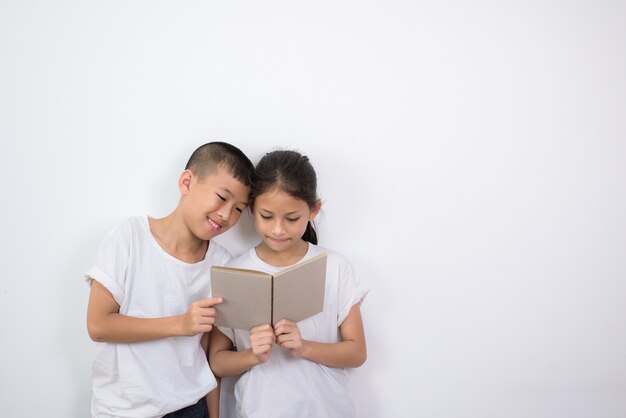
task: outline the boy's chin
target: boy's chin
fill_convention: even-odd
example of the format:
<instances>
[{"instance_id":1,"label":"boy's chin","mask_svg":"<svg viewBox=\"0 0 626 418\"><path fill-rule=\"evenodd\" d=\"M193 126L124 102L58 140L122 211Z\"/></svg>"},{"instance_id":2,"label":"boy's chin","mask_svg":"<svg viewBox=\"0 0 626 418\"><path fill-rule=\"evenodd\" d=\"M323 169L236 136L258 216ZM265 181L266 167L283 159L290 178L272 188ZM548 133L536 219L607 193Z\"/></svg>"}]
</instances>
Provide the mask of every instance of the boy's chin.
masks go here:
<instances>
[{"instance_id":1,"label":"boy's chin","mask_svg":"<svg viewBox=\"0 0 626 418\"><path fill-rule=\"evenodd\" d=\"M199 232L198 231L194 231L194 236L199 239L204 241L208 241L212 239L226 231L229 228L222 228L218 231L216 231L208 230L208 231L205 229Z\"/></svg>"}]
</instances>

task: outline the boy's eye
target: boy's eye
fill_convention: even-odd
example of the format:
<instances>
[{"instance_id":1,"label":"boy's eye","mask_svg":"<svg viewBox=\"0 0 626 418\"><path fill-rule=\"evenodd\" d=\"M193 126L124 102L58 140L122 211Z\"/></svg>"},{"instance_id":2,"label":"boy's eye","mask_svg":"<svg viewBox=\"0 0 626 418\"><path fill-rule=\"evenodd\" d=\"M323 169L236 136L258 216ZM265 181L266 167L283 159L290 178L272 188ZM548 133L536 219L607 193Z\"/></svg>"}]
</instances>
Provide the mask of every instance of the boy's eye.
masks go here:
<instances>
[{"instance_id":1,"label":"boy's eye","mask_svg":"<svg viewBox=\"0 0 626 418\"><path fill-rule=\"evenodd\" d=\"M220 194L216 193L216 194L222 201L226 201L226 199L222 196Z\"/></svg>"},{"instance_id":2,"label":"boy's eye","mask_svg":"<svg viewBox=\"0 0 626 418\"><path fill-rule=\"evenodd\" d=\"M236 207L235 209L240 213L242 213L244 209Z\"/></svg>"}]
</instances>

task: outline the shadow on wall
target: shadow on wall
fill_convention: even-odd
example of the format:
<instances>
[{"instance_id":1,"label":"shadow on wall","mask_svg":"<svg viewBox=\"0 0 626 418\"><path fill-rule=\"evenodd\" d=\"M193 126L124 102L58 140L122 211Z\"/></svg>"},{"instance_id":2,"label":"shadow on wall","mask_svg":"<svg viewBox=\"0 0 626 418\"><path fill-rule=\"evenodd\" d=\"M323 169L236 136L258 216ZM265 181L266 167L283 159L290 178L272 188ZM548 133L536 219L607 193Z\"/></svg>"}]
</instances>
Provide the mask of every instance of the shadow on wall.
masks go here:
<instances>
[{"instance_id":1,"label":"shadow on wall","mask_svg":"<svg viewBox=\"0 0 626 418\"><path fill-rule=\"evenodd\" d=\"M81 239L77 239L75 247L69 249L59 275L63 278L60 284L63 288L61 293L68 299L61 301L59 308L61 319L56 322L58 329L54 331L61 339L63 347L61 347L61 361L69 379L71 379L67 392L67 407L71 417L82 418L91 415L91 367L96 353L99 347L89 337L86 324L86 315L89 293L89 288L84 278L85 273L95 258L98 246L103 235L102 231L98 230Z\"/></svg>"},{"instance_id":2,"label":"shadow on wall","mask_svg":"<svg viewBox=\"0 0 626 418\"><path fill-rule=\"evenodd\" d=\"M256 233L252 216L248 208L241 216L237 224L224 234L218 236L214 240L227 249L233 256L237 256L241 254L257 244L260 240Z\"/></svg>"},{"instance_id":3,"label":"shadow on wall","mask_svg":"<svg viewBox=\"0 0 626 418\"><path fill-rule=\"evenodd\" d=\"M385 315L383 309L379 308L377 301L384 299L380 293L381 289L376 289L374 279L380 274L376 266L364 258L357 257L353 260L356 270L356 274L360 276L362 285L369 289L369 293L364 300L361 309L367 346L367 360L362 366L356 369L349 369L349 389L356 412L356 417L364 416L379 417L385 416L381 409L378 390L380 383L373 379L372 376L383 376L387 374L381 372L391 367L389 360L391 355L386 350L386 342L382 337L386 334L379 332L375 332L374 325L375 321L369 319L376 316L377 322L390 323L380 317Z\"/></svg>"}]
</instances>

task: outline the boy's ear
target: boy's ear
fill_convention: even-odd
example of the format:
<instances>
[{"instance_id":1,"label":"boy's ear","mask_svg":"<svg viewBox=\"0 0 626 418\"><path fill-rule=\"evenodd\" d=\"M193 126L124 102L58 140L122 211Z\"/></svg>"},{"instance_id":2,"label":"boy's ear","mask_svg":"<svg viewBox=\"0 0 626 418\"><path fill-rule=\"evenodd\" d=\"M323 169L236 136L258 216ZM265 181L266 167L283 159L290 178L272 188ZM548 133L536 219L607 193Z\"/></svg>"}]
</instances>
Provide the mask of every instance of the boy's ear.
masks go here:
<instances>
[{"instance_id":1,"label":"boy's ear","mask_svg":"<svg viewBox=\"0 0 626 418\"><path fill-rule=\"evenodd\" d=\"M309 220L312 221L318 214L321 208L321 200L317 200L314 205L309 216Z\"/></svg>"},{"instance_id":2,"label":"boy's ear","mask_svg":"<svg viewBox=\"0 0 626 418\"><path fill-rule=\"evenodd\" d=\"M190 170L187 169L182 172L179 178L178 184L179 190L182 196L186 196L189 192L191 185L193 174Z\"/></svg>"}]
</instances>

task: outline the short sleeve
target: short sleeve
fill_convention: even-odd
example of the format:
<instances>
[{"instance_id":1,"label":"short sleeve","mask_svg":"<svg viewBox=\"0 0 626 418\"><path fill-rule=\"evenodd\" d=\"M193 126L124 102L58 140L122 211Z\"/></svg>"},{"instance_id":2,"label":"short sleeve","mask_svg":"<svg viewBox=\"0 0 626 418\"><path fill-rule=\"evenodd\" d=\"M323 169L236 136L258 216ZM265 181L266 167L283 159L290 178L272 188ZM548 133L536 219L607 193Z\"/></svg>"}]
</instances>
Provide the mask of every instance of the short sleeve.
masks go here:
<instances>
[{"instance_id":1,"label":"short sleeve","mask_svg":"<svg viewBox=\"0 0 626 418\"><path fill-rule=\"evenodd\" d=\"M361 285L354 273L354 269L351 263L344 259L341 262L340 270L339 287L338 312L338 324L340 325L348 315L352 307L357 304L361 304L365 298L369 290L361 286Z\"/></svg>"},{"instance_id":2,"label":"short sleeve","mask_svg":"<svg viewBox=\"0 0 626 418\"><path fill-rule=\"evenodd\" d=\"M107 234L102 241L97 254L95 263L87 272L85 276L87 281L91 286L91 279L95 279L111 292L116 302L121 306L124 300L124 286L129 264L130 233L121 223Z\"/></svg>"},{"instance_id":3,"label":"short sleeve","mask_svg":"<svg viewBox=\"0 0 626 418\"><path fill-rule=\"evenodd\" d=\"M235 338L235 333L233 329L229 328L222 327L218 327L218 328L224 335L230 339L234 346L236 345Z\"/></svg>"}]
</instances>

